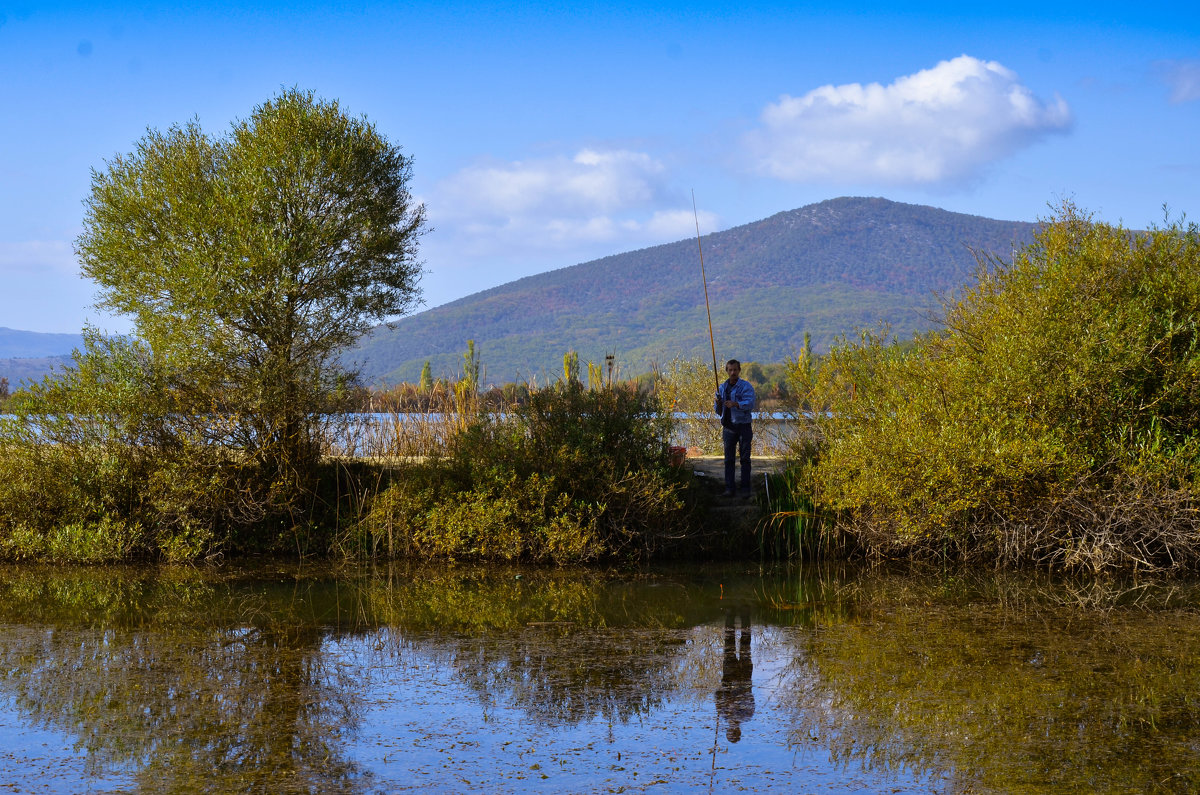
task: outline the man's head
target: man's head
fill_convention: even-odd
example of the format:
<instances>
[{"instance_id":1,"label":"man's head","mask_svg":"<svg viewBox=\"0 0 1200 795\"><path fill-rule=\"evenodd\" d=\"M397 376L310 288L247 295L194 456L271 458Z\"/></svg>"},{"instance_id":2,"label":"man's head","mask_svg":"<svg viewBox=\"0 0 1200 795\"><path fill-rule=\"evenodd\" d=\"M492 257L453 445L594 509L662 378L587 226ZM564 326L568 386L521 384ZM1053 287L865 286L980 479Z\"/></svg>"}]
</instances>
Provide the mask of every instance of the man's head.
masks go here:
<instances>
[{"instance_id":1,"label":"man's head","mask_svg":"<svg viewBox=\"0 0 1200 795\"><path fill-rule=\"evenodd\" d=\"M739 361L735 359L731 359L726 362L725 370L730 380L735 382L739 379L741 366Z\"/></svg>"}]
</instances>

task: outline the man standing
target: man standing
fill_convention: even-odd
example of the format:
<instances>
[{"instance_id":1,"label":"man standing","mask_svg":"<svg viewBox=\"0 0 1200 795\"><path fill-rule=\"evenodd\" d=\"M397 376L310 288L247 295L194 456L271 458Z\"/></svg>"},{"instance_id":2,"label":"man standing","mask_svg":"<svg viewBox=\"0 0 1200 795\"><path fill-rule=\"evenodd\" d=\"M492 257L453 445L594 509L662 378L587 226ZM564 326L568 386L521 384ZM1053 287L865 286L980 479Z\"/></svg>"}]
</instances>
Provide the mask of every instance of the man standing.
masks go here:
<instances>
[{"instance_id":1,"label":"man standing","mask_svg":"<svg viewBox=\"0 0 1200 795\"><path fill-rule=\"evenodd\" d=\"M748 382L740 379L740 361L732 359L725 364L728 380L718 386L714 410L720 414L723 432L725 475L725 491L723 496L732 497L735 493L735 472L736 458L740 453L741 463L741 477L740 490L743 498L748 499L751 495L751 468L750 457L752 433L751 424L751 411L755 403L754 389Z\"/></svg>"}]
</instances>

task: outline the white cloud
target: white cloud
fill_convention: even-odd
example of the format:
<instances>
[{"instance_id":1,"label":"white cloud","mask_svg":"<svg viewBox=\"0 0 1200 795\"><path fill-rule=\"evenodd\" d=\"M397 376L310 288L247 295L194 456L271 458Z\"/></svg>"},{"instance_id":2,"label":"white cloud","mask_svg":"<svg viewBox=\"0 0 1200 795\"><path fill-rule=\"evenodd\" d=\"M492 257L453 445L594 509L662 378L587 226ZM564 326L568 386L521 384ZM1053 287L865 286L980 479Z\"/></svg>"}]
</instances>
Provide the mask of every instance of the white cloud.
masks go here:
<instances>
[{"instance_id":1,"label":"white cloud","mask_svg":"<svg viewBox=\"0 0 1200 795\"><path fill-rule=\"evenodd\" d=\"M695 233L693 211L668 186L667 166L646 153L621 149L583 149L573 155L469 166L441 182L426 201L436 236L454 241L452 247L460 256L519 256L526 252L561 253L563 265L650 244L672 241ZM715 231L719 220L712 213L702 213L702 230Z\"/></svg>"},{"instance_id":2,"label":"white cloud","mask_svg":"<svg viewBox=\"0 0 1200 795\"><path fill-rule=\"evenodd\" d=\"M509 217L533 214L565 214L575 215L609 213L651 203L662 194L662 181L666 171L663 164L644 153L623 150L603 151L584 149L571 158L565 156L467 167L440 184L437 199L438 213L449 217L477 215Z\"/></svg>"},{"instance_id":3,"label":"white cloud","mask_svg":"<svg viewBox=\"0 0 1200 795\"><path fill-rule=\"evenodd\" d=\"M1176 60L1161 61L1157 65L1164 80L1171 90L1169 99L1173 103L1179 103L1200 100L1200 59L1182 59Z\"/></svg>"},{"instance_id":4,"label":"white cloud","mask_svg":"<svg viewBox=\"0 0 1200 795\"><path fill-rule=\"evenodd\" d=\"M1068 105L1057 95L1051 103L1043 103L1005 66L964 55L911 75L903 76L886 86L877 83L821 86L799 97L785 96L762 111L760 127L748 134L744 142L757 172L784 180L847 183L926 184L961 182L978 175L984 167L1047 134L1067 130L1072 121Z\"/></svg>"},{"instance_id":5,"label":"white cloud","mask_svg":"<svg viewBox=\"0 0 1200 795\"><path fill-rule=\"evenodd\" d=\"M692 209L658 210L645 224L645 229L656 237L672 241L695 235L699 225L701 234L707 234L719 230L719 220L715 214L700 211L697 218Z\"/></svg>"}]
</instances>

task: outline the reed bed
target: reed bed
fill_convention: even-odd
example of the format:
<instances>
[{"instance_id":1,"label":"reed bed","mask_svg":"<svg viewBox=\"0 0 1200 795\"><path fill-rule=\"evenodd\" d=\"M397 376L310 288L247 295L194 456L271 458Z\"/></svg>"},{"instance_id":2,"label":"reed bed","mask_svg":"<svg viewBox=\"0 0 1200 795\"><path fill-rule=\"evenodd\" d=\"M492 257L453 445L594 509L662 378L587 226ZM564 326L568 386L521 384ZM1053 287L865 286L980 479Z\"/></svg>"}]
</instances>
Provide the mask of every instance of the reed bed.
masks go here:
<instances>
[{"instance_id":1,"label":"reed bed","mask_svg":"<svg viewBox=\"0 0 1200 795\"><path fill-rule=\"evenodd\" d=\"M325 449L330 456L376 460L421 459L446 455L450 452L456 438L478 418L484 406L480 395L465 382L449 383L439 382L428 390L397 390L390 394L388 400L372 410L347 415L326 439Z\"/></svg>"}]
</instances>

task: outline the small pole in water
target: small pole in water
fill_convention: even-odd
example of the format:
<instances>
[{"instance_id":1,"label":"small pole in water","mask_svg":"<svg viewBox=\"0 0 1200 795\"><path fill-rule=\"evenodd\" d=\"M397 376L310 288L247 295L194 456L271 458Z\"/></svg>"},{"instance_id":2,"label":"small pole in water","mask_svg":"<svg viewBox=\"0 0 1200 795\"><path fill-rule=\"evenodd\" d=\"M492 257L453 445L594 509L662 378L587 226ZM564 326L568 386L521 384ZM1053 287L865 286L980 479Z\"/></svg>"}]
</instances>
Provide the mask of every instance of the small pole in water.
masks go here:
<instances>
[{"instance_id":1,"label":"small pole in water","mask_svg":"<svg viewBox=\"0 0 1200 795\"><path fill-rule=\"evenodd\" d=\"M698 213L694 193L692 189L693 206L697 235L698 252L699 253L708 322L708 328L710 336L710 343L712 350L712 357L714 376L717 387L719 388L720 382L716 359L715 348L715 340L713 334L711 315L711 311L708 294L698 221Z\"/></svg>"},{"instance_id":2,"label":"small pole in water","mask_svg":"<svg viewBox=\"0 0 1200 795\"><path fill-rule=\"evenodd\" d=\"M720 708L717 709L714 731L714 742L712 748L712 761L710 773L710 790L712 789L715 775L715 765L717 749L719 741Z\"/></svg>"}]
</instances>

